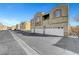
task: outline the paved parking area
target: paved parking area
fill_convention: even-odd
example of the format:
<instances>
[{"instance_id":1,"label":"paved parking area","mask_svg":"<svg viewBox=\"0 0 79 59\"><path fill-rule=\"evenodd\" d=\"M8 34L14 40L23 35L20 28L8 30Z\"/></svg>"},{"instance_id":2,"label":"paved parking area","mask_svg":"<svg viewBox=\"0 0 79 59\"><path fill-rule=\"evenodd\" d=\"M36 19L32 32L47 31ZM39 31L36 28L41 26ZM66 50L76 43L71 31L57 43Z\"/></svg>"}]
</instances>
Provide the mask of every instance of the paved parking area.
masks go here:
<instances>
[{"instance_id":1,"label":"paved parking area","mask_svg":"<svg viewBox=\"0 0 79 59\"><path fill-rule=\"evenodd\" d=\"M55 44L55 46L60 47L66 49L70 51L72 51L79 54L79 38L64 38L62 39L58 42Z\"/></svg>"},{"instance_id":2,"label":"paved parking area","mask_svg":"<svg viewBox=\"0 0 79 59\"><path fill-rule=\"evenodd\" d=\"M37 54L36 55L40 54L41 55L75 55L79 54L79 42L78 44L79 40L79 39L71 38L69 38L58 36L44 35L32 33L20 31L11 31L5 30L7 31L0 31L0 55L27 55L28 54L33 55Z\"/></svg>"},{"instance_id":3,"label":"paved parking area","mask_svg":"<svg viewBox=\"0 0 79 59\"><path fill-rule=\"evenodd\" d=\"M32 34L25 32L17 31L13 31L16 35L17 36L23 40L25 42L32 48L40 54L43 55L73 55L78 54L70 50L65 49L55 45L57 42L58 44L59 40L60 42L63 37L55 36L51 36L41 35L37 34L37 35L33 33Z\"/></svg>"}]
</instances>

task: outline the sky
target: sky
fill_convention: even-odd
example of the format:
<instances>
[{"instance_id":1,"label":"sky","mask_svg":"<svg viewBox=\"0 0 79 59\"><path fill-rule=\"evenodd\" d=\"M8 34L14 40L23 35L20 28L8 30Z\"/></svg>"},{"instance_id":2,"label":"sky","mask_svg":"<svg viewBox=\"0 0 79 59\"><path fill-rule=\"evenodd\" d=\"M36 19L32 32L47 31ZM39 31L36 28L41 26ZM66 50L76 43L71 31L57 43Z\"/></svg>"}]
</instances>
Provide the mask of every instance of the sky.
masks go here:
<instances>
[{"instance_id":1,"label":"sky","mask_svg":"<svg viewBox=\"0 0 79 59\"><path fill-rule=\"evenodd\" d=\"M76 20L76 16L79 15L79 3L72 3L70 4L69 5L69 24L72 26L79 26L79 22L77 21Z\"/></svg>"},{"instance_id":2,"label":"sky","mask_svg":"<svg viewBox=\"0 0 79 59\"><path fill-rule=\"evenodd\" d=\"M1 23L8 26L12 26L20 23L24 21L30 21L34 16L37 12L43 12L47 13L51 11L52 7L53 9L54 7L59 5L60 4L52 3L0 3L0 23ZM79 9L79 5L78 7L79 4L70 4L69 15L70 13L69 20L69 24L73 25L71 26L78 25L79 22L76 22L74 19L76 13L79 14L79 12L77 12Z\"/></svg>"}]
</instances>

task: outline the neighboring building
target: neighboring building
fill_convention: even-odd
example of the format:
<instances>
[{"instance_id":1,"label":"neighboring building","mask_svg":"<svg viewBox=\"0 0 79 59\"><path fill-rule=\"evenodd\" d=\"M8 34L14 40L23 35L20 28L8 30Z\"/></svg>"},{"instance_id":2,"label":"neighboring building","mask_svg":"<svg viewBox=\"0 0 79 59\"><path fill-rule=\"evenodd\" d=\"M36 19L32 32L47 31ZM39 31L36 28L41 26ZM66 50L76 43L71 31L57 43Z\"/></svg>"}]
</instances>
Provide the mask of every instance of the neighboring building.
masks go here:
<instances>
[{"instance_id":1,"label":"neighboring building","mask_svg":"<svg viewBox=\"0 0 79 59\"><path fill-rule=\"evenodd\" d=\"M74 26L70 26L69 29L69 35L72 35L77 36L77 35L79 31L79 27Z\"/></svg>"},{"instance_id":2,"label":"neighboring building","mask_svg":"<svg viewBox=\"0 0 79 59\"><path fill-rule=\"evenodd\" d=\"M16 30L20 30L20 24L16 24Z\"/></svg>"},{"instance_id":3,"label":"neighboring building","mask_svg":"<svg viewBox=\"0 0 79 59\"><path fill-rule=\"evenodd\" d=\"M4 25L0 23L0 30L7 30L7 26Z\"/></svg>"},{"instance_id":4,"label":"neighboring building","mask_svg":"<svg viewBox=\"0 0 79 59\"><path fill-rule=\"evenodd\" d=\"M26 28L25 26L26 30L30 31L28 30L31 30L31 23L30 22L26 22Z\"/></svg>"},{"instance_id":5,"label":"neighboring building","mask_svg":"<svg viewBox=\"0 0 79 59\"><path fill-rule=\"evenodd\" d=\"M25 30L25 22L22 22L20 25L20 30L23 31Z\"/></svg>"},{"instance_id":6,"label":"neighboring building","mask_svg":"<svg viewBox=\"0 0 79 59\"><path fill-rule=\"evenodd\" d=\"M20 30L25 31L30 31L31 29L31 23L29 22L22 22L20 25Z\"/></svg>"},{"instance_id":7,"label":"neighboring building","mask_svg":"<svg viewBox=\"0 0 79 59\"><path fill-rule=\"evenodd\" d=\"M12 27L7 27L8 30L12 30Z\"/></svg>"},{"instance_id":8,"label":"neighboring building","mask_svg":"<svg viewBox=\"0 0 79 59\"><path fill-rule=\"evenodd\" d=\"M60 6L53 8L50 12L46 14L41 12L36 14L32 20L31 21L32 27L31 31L33 32L31 33L38 33L45 34L54 35L63 36L67 36L68 34L68 5L64 5Z\"/></svg>"},{"instance_id":9,"label":"neighboring building","mask_svg":"<svg viewBox=\"0 0 79 59\"><path fill-rule=\"evenodd\" d=\"M11 30L16 30L16 26L11 26Z\"/></svg>"}]
</instances>

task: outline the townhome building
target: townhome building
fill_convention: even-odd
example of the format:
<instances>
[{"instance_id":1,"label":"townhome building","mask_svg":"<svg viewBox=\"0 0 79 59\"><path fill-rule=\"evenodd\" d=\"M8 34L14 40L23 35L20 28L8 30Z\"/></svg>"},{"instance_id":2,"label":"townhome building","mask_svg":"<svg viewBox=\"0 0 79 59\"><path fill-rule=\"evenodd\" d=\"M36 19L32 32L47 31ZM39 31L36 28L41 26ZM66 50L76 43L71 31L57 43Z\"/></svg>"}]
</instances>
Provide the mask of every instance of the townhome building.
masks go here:
<instances>
[{"instance_id":1,"label":"townhome building","mask_svg":"<svg viewBox=\"0 0 79 59\"><path fill-rule=\"evenodd\" d=\"M23 31L30 31L31 29L31 23L29 22L22 22L20 25L20 30Z\"/></svg>"},{"instance_id":2,"label":"townhome building","mask_svg":"<svg viewBox=\"0 0 79 59\"><path fill-rule=\"evenodd\" d=\"M64 36L68 36L68 5L61 5L63 6L58 6L54 8L48 13L40 12L36 13L34 17L31 21L32 29L31 27L31 32L34 33L47 34L51 35Z\"/></svg>"}]
</instances>

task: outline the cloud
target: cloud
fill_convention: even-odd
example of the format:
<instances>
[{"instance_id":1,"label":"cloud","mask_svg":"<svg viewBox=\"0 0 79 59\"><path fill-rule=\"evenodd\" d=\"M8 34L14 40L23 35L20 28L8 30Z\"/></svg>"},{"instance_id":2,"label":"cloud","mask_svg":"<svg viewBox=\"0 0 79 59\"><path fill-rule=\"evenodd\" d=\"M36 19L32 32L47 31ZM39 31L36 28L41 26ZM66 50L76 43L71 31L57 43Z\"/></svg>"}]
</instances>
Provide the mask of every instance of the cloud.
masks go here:
<instances>
[{"instance_id":1,"label":"cloud","mask_svg":"<svg viewBox=\"0 0 79 59\"><path fill-rule=\"evenodd\" d=\"M20 23L20 21L15 19L8 19L0 18L0 23L1 23L8 26L16 25L16 24Z\"/></svg>"}]
</instances>

